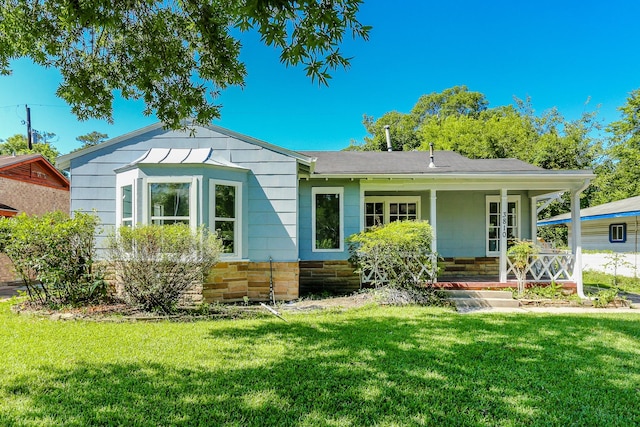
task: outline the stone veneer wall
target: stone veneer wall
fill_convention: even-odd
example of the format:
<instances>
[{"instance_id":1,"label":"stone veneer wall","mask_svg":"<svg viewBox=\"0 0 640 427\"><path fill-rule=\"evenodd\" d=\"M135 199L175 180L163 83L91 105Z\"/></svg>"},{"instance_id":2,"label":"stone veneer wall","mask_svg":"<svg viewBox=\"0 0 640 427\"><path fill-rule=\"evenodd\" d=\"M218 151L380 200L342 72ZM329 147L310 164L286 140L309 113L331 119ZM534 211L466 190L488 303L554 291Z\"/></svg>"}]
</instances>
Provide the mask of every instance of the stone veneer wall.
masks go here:
<instances>
[{"instance_id":1,"label":"stone veneer wall","mask_svg":"<svg viewBox=\"0 0 640 427\"><path fill-rule=\"evenodd\" d=\"M355 267L351 265L348 261L300 261L300 294L329 292L334 293L349 293L360 289L360 277L354 271Z\"/></svg>"},{"instance_id":2,"label":"stone veneer wall","mask_svg":"<svg viewBox=\"0 0 640 427\"><path fill-rule=\"evenodd\" d=\"M230 302L243 301L245 295L251 301L269 301L271 270L269 262L230 261L228 262L219 262L212 270L202 287L202 295L205 302ZM298 298L299 294L299 267L298 262L272 262L274 291L276 301L290 301Z\"/></svg>"},{"instance_id":3,"label":"stone veneer wall","mask_svg":"<svg viewBox=\"0 0 640 427\"><path fill-rule=\"evenodd\" d=\"M456 258L445 258L439 262L440 266L445 268L440 272L439 276L499 276L499 258L495 257L485 257L465 258L460 257Z\"/></svg>"}]
</instances>

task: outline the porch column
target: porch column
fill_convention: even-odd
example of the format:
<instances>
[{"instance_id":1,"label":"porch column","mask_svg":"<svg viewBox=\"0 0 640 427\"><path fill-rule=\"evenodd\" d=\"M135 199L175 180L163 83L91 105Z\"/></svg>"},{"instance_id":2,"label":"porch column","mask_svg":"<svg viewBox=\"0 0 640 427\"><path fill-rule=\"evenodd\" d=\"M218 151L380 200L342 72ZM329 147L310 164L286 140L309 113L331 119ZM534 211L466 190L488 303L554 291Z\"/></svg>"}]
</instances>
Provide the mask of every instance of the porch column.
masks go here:
<instances>
[{"instance_id":1,"label":"porch column","mask_svg":"<svg viewBox=\"0 0 640 427\"><path fill-rule=\"evenodd\" d=\"M584 294L582 274L581 237L580 205L580 195L582 190L572 191L571 196L571 221L572 225L571 246L572 253L574 257L574 262L573 279L576 283L577 287L577 293L580 298L587 298Z\"/></svg>"},{"instance_id":2,"label":"porch column","mask_svg":"<svg viewBox=\"0 0 640 427\"><path fill-rule=\"evenodd\" d=\"M506 189L501 189L500 220L500 238L499 243L500 251L499 266L500 274L499 279L500 283L507 283L507 232L508 210L508 197Z\"/></svg>"},{"instance_id":3,"label":"porch column","mask_svg":"<svg viewBox=\"0 0 640 427\"><path fill-rule=\"evenodd\" d=\"M531 219L531 240L535 245L537 242L537 196L536 198L535 196L530 198L530 202L531 206L530 205Z\"/></svg>"},{"instance_id":4,"label":"porch column","mask_svg":"<svg viewBox=\"0 0 640 427\"><path fill-rule=\"evenodd\" d=\"M435 189L430 189L430 214L429 221L431 225L432 229L433 236L432 245L431 245L433 253L437 253L437 235L436 212L436 202L437 198Z\"/></svg>"}]
</instances>

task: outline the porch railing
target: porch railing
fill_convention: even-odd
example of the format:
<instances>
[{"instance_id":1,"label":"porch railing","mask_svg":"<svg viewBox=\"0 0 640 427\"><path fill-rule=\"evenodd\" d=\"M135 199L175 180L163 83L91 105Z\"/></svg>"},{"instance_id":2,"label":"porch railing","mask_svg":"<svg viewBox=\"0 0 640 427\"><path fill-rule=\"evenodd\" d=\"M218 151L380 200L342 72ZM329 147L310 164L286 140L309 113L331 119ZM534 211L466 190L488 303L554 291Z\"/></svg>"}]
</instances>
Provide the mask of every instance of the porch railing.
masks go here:
<instances>
[{"instance_id":1,"label":"porch railing","mask_svg":"<svg viewBox=\"0 0 640 427\"><path fill-rule=\"evenodd\" d=\"M573 276L575 261L573 254L569 253L564 253L554 252L552 253L541 253L534 255L529 258L529 263L527 267L527 282L550 282L564 280L570 280ZM515 275L514 267L511 259L507 257L507 277Z\"/></svg>"},{"instance_id":2,"label":"porch railing","mask_svg":"<svg viewBox=\"0 0 640 427\"><path fill-rule=\"evenodd\" d=\"M378 286L394 282L410 282L414 284L433 284L436 280L438 267L437 262L438 258L436 253L428 252L424 253L412 252L397 253L393 254L393 259L390 260L388 253L373 251L366 254L358 253L358 261L360 265L360 283ZM391 264L395 268L390 268Z\"/></svg>"}]
</instances>

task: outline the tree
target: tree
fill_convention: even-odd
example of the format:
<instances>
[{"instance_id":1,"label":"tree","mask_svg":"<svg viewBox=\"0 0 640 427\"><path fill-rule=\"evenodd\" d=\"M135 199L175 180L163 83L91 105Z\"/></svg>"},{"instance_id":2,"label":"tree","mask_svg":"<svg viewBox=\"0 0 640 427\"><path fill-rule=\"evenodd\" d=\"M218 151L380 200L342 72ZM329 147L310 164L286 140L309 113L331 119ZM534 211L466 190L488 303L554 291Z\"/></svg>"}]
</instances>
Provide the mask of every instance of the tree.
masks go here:
<instances>
[{"instance_id":1,"label":"tree","mask_svg":"<svg viewBox=\"0 0 640 427\"><path fill-rule=\"evenodd\" d=\"M55 161L59 154L58 150L55 147L48 143L33 143L33 150L29 150L26 136L18 134L8 137L4 142L0 143L0 155L10 155L17 154L15 155L38 153L43 155L50 163L55 164ZM48 133L50 136L55 134Z\"/></svg>"},{"instance_id":2,"label":"tree","mask_svg":"<svg viewBox=\"0 0 640 427\"><path fill-rule=\"evenodd\" d=\"M362 0L208 0L134 0L130 1L78 0L0 0L0 75L9 73L9 60L26 56L41 66L58 68L63 78L56 94L70 104L73 113L81 119L96 118L112 121L113 92L118 90L125 99L143 99L146 104L145 115L153 112L171 128L181 128L183 119L193 117L197 123L206 124L220 115L220 107L212 102L221 90L229 86L243 86L246 72L244 64L239 60L241 45L237 35L252 30L257 31L263 43L280 49L280 61L288 66L302 65L310 79L325 85L336 68L349 66L350 60L339 49L345 34L350 33L356 38L368 39L370 27L361 24L356 17Z\"/></svg>"},{"instance_id":3,"label":"tree","mask_svg":"<svg viewBox=\"0 0 640 427\"><path fill-rule=\"evenodd\" d=\"M81 149L97 145L103 142L104 140L108 139L108 135L106 134L95 131L91 131L93 132L87 134L76 137L76 140L82 143L82 146L78 149Z\"/></svg>"},{"instance_id":4,"label":"tree","mask_svg":"<svg viewBox=\"0 0 640 427\"><path fill-rule=\"evenodd\" d=\"M624 105L619 108L622 114L621 119L610 124L606 130L611 135L606 150L606 157L596 170L598 176L594 185L595 191L593 197L594 205L640 195L640 146L640 89L636 89L630 93Z\"/></svg>"},{"instance_id":5,"label":"tree","mask_svg":"<svg viewBox=\"0 0 640 427\"><path fill-rule=\"evenodd\" d=\"M466 86L457 86L440 92L421 96L409 114L393 111L385 114L378 119L366 115L363 123L369 135L362 144L350 144L348 150L386 150L384 126L389 124L393 150L428 150L431 142L437 149L454 151L471 158L516 158L539 166L546 169L579 169L592 167L600 152L601 142L594 137L592 131L600 128L594 112L586 112L578 120L568 121L554 108L538 116L532 107L530 99L522 100L515 98L515 105L499 106L491 109L484 95L478 92L469 91Z\"/></svg>"}]
</instances>

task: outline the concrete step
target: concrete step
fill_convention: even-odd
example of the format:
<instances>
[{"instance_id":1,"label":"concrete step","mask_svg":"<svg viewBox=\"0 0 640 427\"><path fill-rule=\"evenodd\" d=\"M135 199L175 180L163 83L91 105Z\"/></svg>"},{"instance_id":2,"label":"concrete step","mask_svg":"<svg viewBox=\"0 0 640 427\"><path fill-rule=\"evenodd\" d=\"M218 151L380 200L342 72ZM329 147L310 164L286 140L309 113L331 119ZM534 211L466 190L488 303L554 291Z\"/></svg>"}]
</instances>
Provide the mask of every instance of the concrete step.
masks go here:
<instances>
[{"instance_id":1,"label":"concrete step","mask_svg":"<svg viewBox=\"0 0 640 427\"><path fill-rule=\"evenodd\" d=\"M512 292L508 291L501 291L479 290L461 290L454 289L450 290L442 290L448 298L477 298L508 299L512 300L513 296Z\"/></svg>"},{"instance_id":2,"label":"concrete step","mask_svg":"<svg viewBox=\"0 0 640 427\"><path fill-rule=\"evenodd\" d=\"M457 309L480 308L518 308L520 305L519 301L512 299L511 300L498 298L499 299L485 298L449 298L450 301L454 303Z\"/></svg>"},{"instance_id":3,"label":"concrete step","mask_svg":"<svg viewBox=\"0 0 640 427\"><path fill-rule=\"evenodd\" d=\"M512 293L508 291L479 291L457 290L446 290L443 291L449 300L455 304L458 310L474 308L518 308L520 305L519 301L513 299Z\"/></svg>"}]
</instances>

